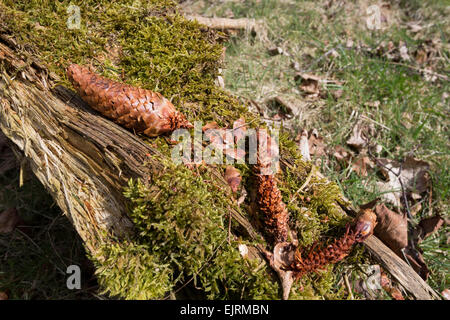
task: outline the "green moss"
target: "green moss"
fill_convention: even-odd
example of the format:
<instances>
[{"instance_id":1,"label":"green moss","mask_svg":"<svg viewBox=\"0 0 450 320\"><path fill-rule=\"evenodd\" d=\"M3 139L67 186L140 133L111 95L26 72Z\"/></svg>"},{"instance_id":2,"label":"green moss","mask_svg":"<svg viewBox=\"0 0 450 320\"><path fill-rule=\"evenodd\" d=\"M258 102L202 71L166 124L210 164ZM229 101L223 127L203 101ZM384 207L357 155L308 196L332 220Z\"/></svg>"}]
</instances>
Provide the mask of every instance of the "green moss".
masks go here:
<instances>
[{"instance_id":1,"label":"green moss","mask_svg":"<svg viewBox=\"0 0 450 320\"><path fill-rule=\"evenodd\" d=\"M225 193L213 184L205 183L204 179L214 179L206 173L199 175L184 166L176 166L170 162L159 159L166 166L160 175L154 177L146 184L131 179L124 195L130 200L129 205L130 215L136 227L137 236L133 241L138 247L119 247L119 257L114 246L113 259L102 262L101 266L109 265L108 261L115 264L112 270L106 266L99 270L99 276L103 283L113 294L119 292L117 278L127 282L127 287L131 287L137 279L147 279L142 286L149 291L148 296L154 298L162 298L168 294L169 289L180 287L191 279L196 288L201 288L209 299L235 299L239 298L250 299L274 299L278 297L278 283L273 275L268 278L268 270L255 265L256 261L245 259L239 254L237 240L228 241L228 223L225 214L233 204ZM158 289L167 289L161 291L145 287L147 282L151 283L153 279L162 285ZM135 265L145 266L134 278L125 278L124 274L135 274ZM160 274L146 271L156 267L162 271L163 275L167 275L163 282ZM114 261L118 258L122 261L134 261L130 264L118 266ZM137 296L133 293L125 295L128 299ZM141 256L142 250L146 253Z\"/></svg>"},{"instance_id":2,"label":"green moss","mask_svg":"<svg viewBox=\"0 0 450 320\"><path fill-rule=\"evenodd\" d=\"M230 125L237 119L242 117L253 126L262 126L257 116L249 113L244 105L214 84L221 62L222 49L215 34L202 31L197 23L188 21L178 12L173 1L160 0L144 1L141 5L136 1L22 1L0 0L0 18L14 34L19 36L26 49L37 54L44 64L61 78L61 83L69 86L63 69L71 62L94 65L102 75L160 92L168 98L191 120L215 121L221 126ZM281 296L279 285L273 272L255 261L242 258L237 249L239 242L249 243L249 239L228 239L228 213L230 207L239 210L228 194L213 183L215 179L205 170L192 171L161 159L156 159L164 164L165 170L156 174L146 183L131 180L124 194L129 200L129 212L137 230L134 238L120 241L105 238L105 243L91 256L96 264L99 281L103 288L112 295L132 299L153 299L166 297L191 280L191 284L198 288L210 299L276 299ZM331 236L340 232L345 220L333 204L340 194L338 186L323 179L311 178L301 192L295 193L307 180L313 165L302 160L295 144L285 133L280 138L281 155L297 159L292 168L287 168L280 180L280 188L291 215L291 223L299 233L301 245L308 245L324 236ZM335 298L339 295L333 287L334 278L331 266L325 273L305 277L295 284L291 295L292 299ZM81 10L81 27L78 31L66 28L68 4L79 5ZM147 140L169 159L171 147L162 138ZM243 185L247 185L253 178L248 165L239 165L243 178Z\"/></svg>"}]
</instances>

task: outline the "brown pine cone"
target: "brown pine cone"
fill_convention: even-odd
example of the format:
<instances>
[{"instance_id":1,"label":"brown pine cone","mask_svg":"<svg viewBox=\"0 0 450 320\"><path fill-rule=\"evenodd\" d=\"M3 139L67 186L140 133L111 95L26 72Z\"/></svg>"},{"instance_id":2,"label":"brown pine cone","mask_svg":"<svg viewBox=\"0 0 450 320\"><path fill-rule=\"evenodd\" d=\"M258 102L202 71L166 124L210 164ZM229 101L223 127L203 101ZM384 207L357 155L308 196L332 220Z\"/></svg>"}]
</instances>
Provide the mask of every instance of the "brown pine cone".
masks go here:
<instances>
[{"instance_id":1,"label":"brown pine cone","mask_svg":"<svg viewBox=\"0 0 450 320\"><path fill-rule=\"evenodd\" d=\"M281 192L277 186L276 178L272 175L264 175L256 174L257 192L257 200L258 209L264 222L266 230L272 237L275 243L283 242L287 241L289 228L288 224L289 218L288 212L282 198Z\"/></svg>"},{"instance_id":2,"label":"brown pine cone","mask_svg":"<svg viewBox=\"0 0 450 320\"><path fill-rule=\"evenodd\" d=\"M361 242L373 234L373 231L377 223L376 220L376 216L372 210L365 209L360 211L355 220L352 226L348 225L346 232L343 236L325 247L317 247L317 245L313 246L310 250L302 250L297 247L294 260L286 269L293 271L296 278L299 278L305 274L311 272L315 272L322 269L327 265L336 263L344 259L351 251L354 244Z\"/></svg>"},{"instance_id":3,"label":"brown pine cone","mask_svg":"<svg viewBox=\"0 0 450 320\"><path fill-rule=\"evenodd\" d=\"M158 93L117 82L111 80L95 74L85 68L75 64L71 64L67 69L67 74L69 79L80 96L91 107L99 112L106 117L121 125L138 133L142 132L148 136L153 137L167 133L179 128L190 128L193 126L186 120L185 116L177 111L171 102Z\"/></svg>"},{"instance_id":4,"label":"brown pine cone","mask_svg":"<svg viewBox=\"0 0 450 320\"><path fill-rule=\"evenodd\" d=\"M275 175L279 169L278 161L279 152L278 147L265 130L258 130L258 138L259 146L257 160L257 164L253 167L256 177L257 195L256 202L263 221L265 225L265 229L275 243L285 242L288 238L289 222L289 215L286 206L283 201L281 192L278 187Z\"/></svg>"}]
</instances>

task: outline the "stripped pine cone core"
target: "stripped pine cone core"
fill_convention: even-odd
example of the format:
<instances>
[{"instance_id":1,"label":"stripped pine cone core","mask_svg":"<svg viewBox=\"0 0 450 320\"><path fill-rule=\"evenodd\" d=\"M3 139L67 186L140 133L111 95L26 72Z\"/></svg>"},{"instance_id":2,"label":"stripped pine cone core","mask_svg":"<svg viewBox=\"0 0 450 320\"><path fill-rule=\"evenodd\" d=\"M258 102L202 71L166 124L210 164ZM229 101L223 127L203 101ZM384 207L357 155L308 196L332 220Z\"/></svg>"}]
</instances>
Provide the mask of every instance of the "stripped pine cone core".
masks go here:
<instances>
[{"instance_id":1,"label":"stripped pine cone core","mask_svg":"<svg viewBox=\"0 0 450 320\"><path fill-rule=\"evenodd\" d=\"M283 242L287 241L288 235L288 220L289 218L287 210L282 198L281 192L277 186L276 178L272 175L266 175L256 174L257 194L257 204L265 225L266 230L272 237L275 243Z\"/></svg>"},{"instance_id":2,"label":"stripped pine cone core","mask_svg":"<svg viewBox=\"0 0 450 320\"><path fill-rule=\"evenodd\" d=\"M314 245L308 250L297 248L295 254L294 261L285 269L293 271L296 278L299 278L308 273L312 272L316 272L323 269L329 264L333 264L340 261L350 254L353 246L355 244L363 241L372 234L376 224L376 215L370 210L363 210L358 215L353 226L348 225L345 233L341 238L333 240L334 242L324 247L319 247L318 245Z\"/></svg>"},{"instance_id":3,"label":"stripped pine cone core","mask_svg":"<svg viewBox=\"0 0 450 320\"><path fill-rule=\"evenodd\" d=\"M179 128L190 128L193 126L186 120L185 116L176 110L172 103L160 94L152 91L113 81L98 75L79 65L73 64L67 68L67 75L72 84L80 96L88 105L102 114L120 125L129 129L133 129L137 133L143 133L150 137L154 137L167 133Z\"/></svg>"},{"instance_id":4,"label":"stripped pine cone core","mask_svg":"<svg viewBox=\"0 0 450 320\"><path fill-rule=\"evenodd\" d=\"M275 174L279 169L278 164L273 165L273 161L278 155L278 147L265 131L259 130L258 137L261 147L261 140L265 139L264 144L267 151L257 155L257 165L253 168L256 174L257 196L257 204L265 225L265 229L275 243L285 242L288 238L289 223L289 215L286 206L282 200L282 195L277 185Z\"/></svg>"}]
</instances>

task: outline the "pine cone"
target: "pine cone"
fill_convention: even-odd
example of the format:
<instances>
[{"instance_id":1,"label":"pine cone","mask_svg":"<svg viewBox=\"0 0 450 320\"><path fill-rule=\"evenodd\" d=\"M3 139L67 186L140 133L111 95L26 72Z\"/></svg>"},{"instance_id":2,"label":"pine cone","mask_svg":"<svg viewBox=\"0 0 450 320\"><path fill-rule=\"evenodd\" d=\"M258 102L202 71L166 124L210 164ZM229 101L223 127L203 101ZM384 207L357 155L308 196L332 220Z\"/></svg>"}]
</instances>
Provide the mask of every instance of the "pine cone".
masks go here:
<instances>
[{"instance_id":1,"label":"pine cone","mask_svg":"<svg viewBox=\"0 0 450 320\"><path fill-rule=\"evenodd\" d=\"M295 254L294 262L286 268L293 271L296 278L301 278L305 273L315 272L324 269L326 265L337 263L346 257L351 251L352 247L356 242L356 233L350 230L349 226L344 236L339 239L337 239L331 244L324 248L318 247L315 245L309 250L300 250L298 248Z\"/></svg>"},{"instance_id":2,"label":"pine cone","mask_svg":"<svg viewBox=\"0 0 450 320\"><path fill-rule=\"evenodd\" d=\"M285 205L282 200L281 192L277 186L275 175L279 169L278 163L273 161L278 160L279 152L278 147L264 129L258 131L259 151L257 158L257 165L253 166L256 174L257 196L256 202L263 219L267 233L271 235L275 243L278 243L287 241L289 228L288 224L289 218L288 212Z\"/></svg>"},{"instance_id":3,"label":"pine cone","mask_svg":"<svg viewBox=\"0 0 450 320\"><path fill-rule=\"evenodd\" d=\"M306 255L305 253L307 250L296 249L294 261L285 269L293 271L296 278L300 278L305 274L311 272L315 272L322 269L327 265L337 263L346 257L351 251L354 244L363 241L372 234L377 222L376 221L376 216L372 210L366 209L360 211L354 222L353 226L348 225L345 233L343 236L324 248L318 248L315 244Z\"/></svg>"},{"instance_id":4,"label":"pine cone","mask_svg":"<svg viewBox=\"0 0 450 320\"><path fill-rule=\"evenodd\" d=\"M181 113L176 110L172 103L158 93L113 81L91 72L87 69L75 64L71 64L67 69L67 74L69 79L80 96L86 103L106 117L121 125L138 133L142 132L148 136L153 137L170 132L179 128L191 128L192 126Z\"/></svg>"},{"instance_id":5,"label":"pine cone","mask_svg":"<svg viewBox=\"0 0 450 320\"><path fill-rule=\"evenodd\" d=\"M257 202L258 208L262 216L267 232L272 236L275 243L283 242L287 241L288 235L288 224L289 216L285 205L282 200L282 196L280 191L277 186L277 183L273 175L266 175L256 174L257 192Z\"/></svg>"}]
</instances>

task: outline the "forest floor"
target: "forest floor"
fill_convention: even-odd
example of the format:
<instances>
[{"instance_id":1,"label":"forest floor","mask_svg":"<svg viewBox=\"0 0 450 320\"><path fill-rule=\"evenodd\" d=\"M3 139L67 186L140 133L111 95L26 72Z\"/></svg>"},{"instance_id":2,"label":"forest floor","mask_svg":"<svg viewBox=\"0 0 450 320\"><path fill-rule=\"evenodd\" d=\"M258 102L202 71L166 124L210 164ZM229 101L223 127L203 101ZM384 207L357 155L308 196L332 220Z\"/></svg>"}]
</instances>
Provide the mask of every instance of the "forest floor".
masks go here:
<instances>
[{"instance_id":1,"label":"forest floor","mask_svg":"<svg viewBox=\"0 0 450 320\"><path fill-rule=\"evenodd\" d=\"M302 130L308 130L308 142L312 159L324 175L338 183L345 195L356 207L378 198L392 210L413 216L409 225L415 227L424 219L440 215L445 221L444 225L418 244L429 270L428 283L439 293L449 288L449 193L450 189L449 124L449 46L447 42L450 31L449 16L450 5L448 1L395 1L389 2L361 1L302 1L252 0L208 1L183 1L182 8L188 13L210 17L245 18L255 19L260 27L254 35L249 31L232 35L225 44L226 48L223 78L226 89L256 106L268 121L281 123L292 133L292 139L300 140ZM18 165L0 167L0 211L15 207L28 227L18 228L9 234L0 236L0 262L0 291L5 290L11 299L102 299L98 293L92 266L85 254L81 241L69 222L33 176L20 188L23 172ZM424 189L409 193L406 207L400 189L393 198L392 187L382 175L390 175L374 158L383 159L386 166L406 163L405 159L415 159L411 166L404 168L404 173L425 166L428 170ZM65 284L67 265L81 265L86 278L82 290L68 290ZM0 160L12 159L12 154L2 153Z\"/></svg>"}]
</instances>

